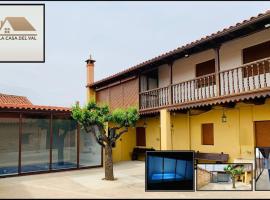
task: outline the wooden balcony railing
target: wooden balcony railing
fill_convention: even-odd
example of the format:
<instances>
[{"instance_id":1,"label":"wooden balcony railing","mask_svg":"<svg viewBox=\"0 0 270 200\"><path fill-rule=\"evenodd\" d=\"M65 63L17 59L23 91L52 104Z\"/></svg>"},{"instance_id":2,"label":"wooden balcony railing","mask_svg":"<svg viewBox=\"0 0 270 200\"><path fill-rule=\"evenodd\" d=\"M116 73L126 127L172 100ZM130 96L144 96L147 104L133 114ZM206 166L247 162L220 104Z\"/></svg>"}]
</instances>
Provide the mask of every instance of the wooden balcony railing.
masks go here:
<instances>
[{"instance_id":1,"label":"wooden balcony railing","mask_svg":"<svg viewBox=\"0 0 270 200\"><path fill-rule=\"evenodd\" d=\"M217 74L219 77L219 85L216 84L216 73L210 74L186 81L175 84L170 85L166 87L154 89L146 91L140 93L140 109L145 109L162 107L189 102L193 102L204 99L209 99L214 97L223 96L227 96L253 91L260 89L270 87L270 58L265 59L259 60L254 62L243 65L237 68L221 71Z\"/></svg>"}]
</instances>

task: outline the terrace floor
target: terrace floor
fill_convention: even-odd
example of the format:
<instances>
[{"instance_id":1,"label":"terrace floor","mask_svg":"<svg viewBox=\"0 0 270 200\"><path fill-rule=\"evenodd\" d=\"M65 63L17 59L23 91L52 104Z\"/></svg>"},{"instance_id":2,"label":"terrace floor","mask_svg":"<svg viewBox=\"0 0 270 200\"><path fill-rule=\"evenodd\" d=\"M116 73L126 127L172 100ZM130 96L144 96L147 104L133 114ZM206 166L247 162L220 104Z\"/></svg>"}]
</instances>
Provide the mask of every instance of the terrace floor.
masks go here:
<instances>
[{"instance_id":1,"label":"terrace floor","mask_svg":"<svg viewBox=\"0 0 270 200\"><path fill-rule=\"evenodd\" d=\"M266 190L270 191L270 181L268 171L267 169L264 169L262 173L256 183L256 190Z\"/></svg>"},{"instance_id":2,"label":"terrace floor","mask_svg":"<svg viewBox=\"0 0 270 200\"><path fill-rule=\"evenodd\" d=\"M225 182L222 182L218 183L210 183L206 185L199 189L201 190L243 190L250 191L252 188L250 183L249 185L241 182L236 182L236 188L234 189L232 187L232 183L228 182L230 183Z\"/></svg>"},{"instance_id":3,"label":"terrace floor","mask_svg":"<svg viewBox=\"0 0 270 200\"><path fill-rule=\"evenodd\" d=\"M217 197L226 198L266 198L264 197L270 193L261 191L259 192L248 192L244 191L236 192L206 192L202 191L198 192L145 192L145 187L144 182L145 176L144 172L145 168L144 162L140 161L129 161L125 162L120 162L115 165L115 176L119 179L116 181L108 181L100 180L104 177L104 172L103 168L89 169L52 173L4 178L0 178L0 199L3 198L219 198Z\"/></svg>"}]
</instances>

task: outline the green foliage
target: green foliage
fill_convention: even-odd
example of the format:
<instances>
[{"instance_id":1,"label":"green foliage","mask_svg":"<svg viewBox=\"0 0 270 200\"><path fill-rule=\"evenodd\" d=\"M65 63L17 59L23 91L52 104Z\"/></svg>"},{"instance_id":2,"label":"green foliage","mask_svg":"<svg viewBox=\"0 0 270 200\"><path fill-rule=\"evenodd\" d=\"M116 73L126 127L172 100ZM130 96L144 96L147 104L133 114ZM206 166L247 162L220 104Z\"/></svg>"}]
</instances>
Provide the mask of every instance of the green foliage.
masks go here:
<instances>
[{"instance_id":1,"label":"green foliage","mask_svg":"<svg viewBox=\"0 0 270 200\"><path fill-rule=\"evenodd\" d=\"M112 112L112 114L111 121L117 124L121 127L127 127L131 126L134 127L139 118L139 115L137 109L131 107L127 109L117 109Z\"/></svg>"},{"instance_id":2,"label":"green foliage","mask_svg":"<svg viewBox=\"0 0 270 200\"><path fill-rule=\"evenodd\" d=\"M86 126L97 125L101 125L103 128L105 122L112 122L118 125L120 127L118 128L124 127L135 126L136 122L139 118L139 116L138 112L136 108L118 109L114 110L111 114L107 105L100 106L95 103L94 101L90 101L87 105L81 108L80 106L76 104L76 105L72 107L72 117L82 125L85 127Z\"/></svg>"},{"instance_id":3,"label":"green foliage","mask_svg":"<svg viewBox=\"0 0 270 200\"><path fill-rule=\"evenodd\" d=\"M230 177L236 177L234 176L239 175L243 173L244 172L243 167L243 166L239 168L235 168L234 166L230 164L231 165L226 166L225 168L224 166L224 171L229 174L232 176Z\"/></svg>"}]
</instances>

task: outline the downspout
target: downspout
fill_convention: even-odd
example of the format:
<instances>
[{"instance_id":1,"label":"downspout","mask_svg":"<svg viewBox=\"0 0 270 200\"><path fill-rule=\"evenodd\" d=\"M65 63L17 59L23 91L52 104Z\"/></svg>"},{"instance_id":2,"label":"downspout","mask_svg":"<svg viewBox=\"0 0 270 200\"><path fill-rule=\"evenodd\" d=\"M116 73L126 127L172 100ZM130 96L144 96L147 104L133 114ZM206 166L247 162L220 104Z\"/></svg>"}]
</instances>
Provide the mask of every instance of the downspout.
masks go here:
<instances>
[{"instance_id":1,"label":"downspout","mask_svg":"<svg viewBox=\"0 0 270 200\"><path fill-rule=\"evenodd\" d=\"M242 159L242 153L241 140L241 136L240 132L241 130L240 125L241 127L240 118L240 108L238 108L238 122L239 120L238 125L239 126L238 128L239 140L240 152L240 156Z\"/></svg>"},{"instance_id":2,"label":"downspout","mask_svg":"<svg viewBox=\"0 0 270 200\"><path fill-rule=\"evenodd\" d=\"M188 123L188 127L189 141L189 150L191 150L191 130L190 117L190 111L189 109L187 113Z\"/></svg>"}]
</instances>

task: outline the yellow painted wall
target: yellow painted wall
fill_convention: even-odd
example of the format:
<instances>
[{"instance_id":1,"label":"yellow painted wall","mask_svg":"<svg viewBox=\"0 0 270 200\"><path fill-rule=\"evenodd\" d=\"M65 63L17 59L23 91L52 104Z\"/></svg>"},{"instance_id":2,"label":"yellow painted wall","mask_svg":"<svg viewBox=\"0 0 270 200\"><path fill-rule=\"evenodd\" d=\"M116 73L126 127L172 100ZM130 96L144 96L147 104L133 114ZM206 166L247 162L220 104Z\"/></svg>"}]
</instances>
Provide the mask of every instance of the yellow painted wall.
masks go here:
<instances>
[{"instance_id":1,"label":"yellow painted wall","mask_svg":"<svg viewBox=\"0 0 270 200\"><path fill-rule=\"evenodd\" d=\"M95 90L91 88L87 88L87 102L91 100L94 100L95 102L96 98L96 94Z\"/></svg>"},{"instance_id":2,"label":"yellow painted wall","mask_svg":"<svg viewBox=\"0 0 270 200\"><path fill-rule=\"evenodd\" d=\"M137 124L137 126L143 126L144 122L146 122L146 147L151 148L153 148L157 150L160 150L160 119L157 115L157 117L151 117L143 119L140 120Z\"/></svg>"},{"instance_id":3,"label":"yellow painted wall","mask_svg":"<svg viewBox=\"0 0 270 200\"><path fill-rule=\"evenodd\" d=\"M173 126L172 129L172 149L175 150L190 150L190 143L189 126L188 115L186 114L173 114L172 112L171 117L171 121Z\"/></svg>"},{"instance_id":4,"label":"yellow painted wall","mask_svg":"<svg viewBox=\"0 0 270 200\"><path fill-rule=\"evenodd\" d=\"M254 159L254 146L255 142L254 131L254 121L270 120L270 99L268 99L265 105L257 105L242 103L238 103L235 108L225 109L225 114L227 117L227 123L221 123L221 117L223 113L223 108L218 106L215 107L210 111L198 115L194 115L188 118L188 114L171 113L169 120L159 120L168 117L168 112L163 117L159 116L140 119L136 127L141 127L146 121L146 147L153 148L157 150L161 150L161 123L164 122L164 127L167 131L171 128L172 146L167 148L169 150L189 150L189 149L197 151L213 153L220 153L222 152L230 154L229 162L234 162L235 159ZM136 128L130 128L128 133L124 134L122 137L122 141L118 140L116 146L113 150L113 154L114 162L131 159L131 153L136 144ZM201 145L201 123L214 123L214 145ZM170 120L171 122L173 126L172 129L168 123ZM167 144L168 140L163 140Z\"/></svg>"},{"instance_id":5,"label":"yellow painted wall","mask_svg":"<svg viewBox=\"0 0 270 200\"><path fill-rule=\"evenodd\" d=\"M235 110L226 110L227 119L227 123L221 123L222 110L212 110L208 112L199 115L193 116L192 115L190 119L191 123L191 149L196 151L216 153L222 153L220 152L228 153L230 156L229 161L233 163L233 159L239 157L240 152L239 139L239 114L238 110L234 109ZM202 145L201 139L201 123L214 123L214 145Z\"/></svg>"},{"instance_id":6,"label":"yellow painted wall","mask_svg":"<svg viewBox=\"0 0 270 200\"><path fill-rule=\"evenodd\" d=\"M237 104L234 109L225 109L225 113L227 117L227 123L222 123L221 120L222 113L222 109L218 107L215 109L197 116L191 116L190 120L191 122L191 149L197 151L218 153L222 152L230 154L229 162L233 162L235 158L236 159L253 159L254 157L255 138L254 125L254 121L270 120L270 100L268 99L264 105L257 105L241 103ZM201 123L214 123L214 145L201 145Z\"/></svg>"},{"instance_id":7,"label":"yellow painted wall","mask_svg":"<svg viewBox=\"0 0 270 200\"><path fill-rule=\"evenodd\" d=\"M136 145L136 129L134 128L130 128L129 127L128 132L124 133L116 142L116 146L117 147L113 148L113 161L116 162L122 161L131 160L131 154L133 150L133 149ZM111 122L109 125L109 127L113 127L114 126Z\"/></svg>"}]
</instances>

